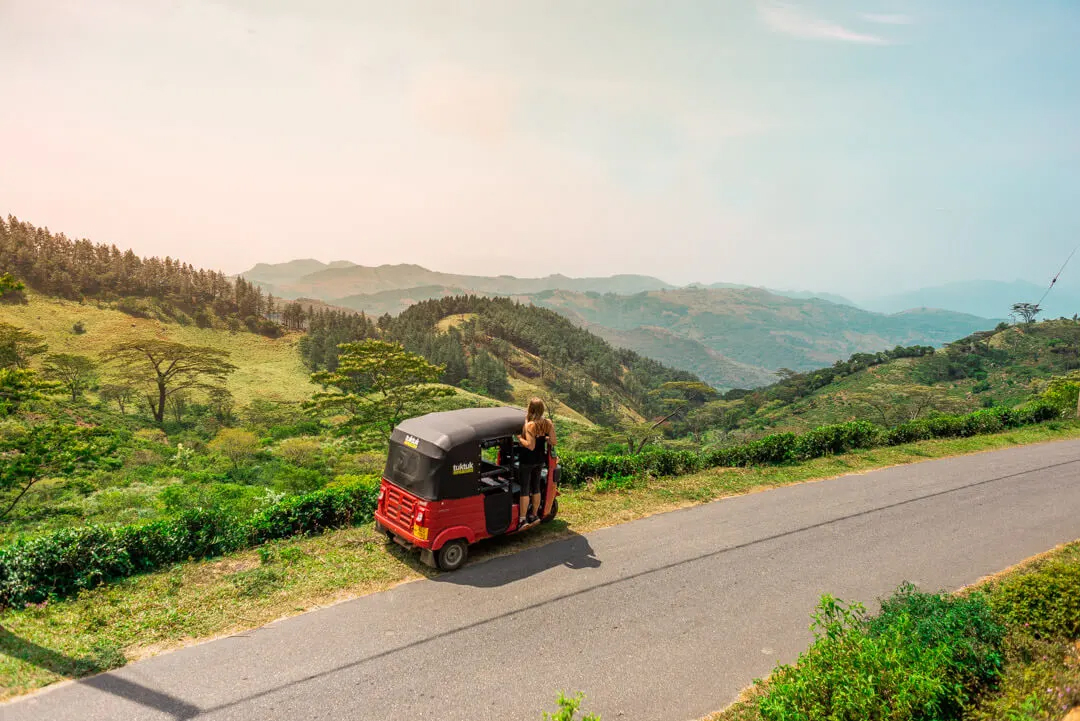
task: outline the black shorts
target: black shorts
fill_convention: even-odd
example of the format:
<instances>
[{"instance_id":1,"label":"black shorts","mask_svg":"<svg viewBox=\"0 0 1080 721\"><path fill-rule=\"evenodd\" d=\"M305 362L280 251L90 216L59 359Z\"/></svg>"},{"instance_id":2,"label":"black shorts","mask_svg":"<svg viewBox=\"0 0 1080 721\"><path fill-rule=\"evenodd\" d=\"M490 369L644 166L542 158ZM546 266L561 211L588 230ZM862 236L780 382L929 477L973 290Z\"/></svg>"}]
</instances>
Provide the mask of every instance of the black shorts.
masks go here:
<instances>
[{"instance_id":1,"label":"black shorts","mask_svg":"<svg viewBox=\"0 0 1080 721\"><path fill-rule=\"evenodd\" d=\"M541 465L522 465L519 470L519 480L521 487L521 496L529 496L541 493Z\"/></svg>"}]
</instances>

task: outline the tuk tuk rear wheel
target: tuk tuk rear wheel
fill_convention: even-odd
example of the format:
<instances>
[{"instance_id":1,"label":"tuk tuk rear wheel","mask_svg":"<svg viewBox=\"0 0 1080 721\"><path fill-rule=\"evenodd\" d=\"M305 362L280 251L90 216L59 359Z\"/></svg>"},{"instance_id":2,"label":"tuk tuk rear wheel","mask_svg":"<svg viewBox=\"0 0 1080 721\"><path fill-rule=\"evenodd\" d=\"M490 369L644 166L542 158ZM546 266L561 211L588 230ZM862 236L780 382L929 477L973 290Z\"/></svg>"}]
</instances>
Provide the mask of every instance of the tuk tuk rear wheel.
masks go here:
<instances>
[{"instance_id":1,"label":"tuk tuk rear wheel","mask_svg":"<svg viewBox=\"0 0 1080 721\"><path fill-rule=\"evenodd\" d=\"M557 498L553 500L551 510L549 514L545 516L541 519L541 523L547 523L553 520L556 516L558 512L558 500Z\"/></svg>"},{"instance_id":2,"label":"tuk tuk rear wheel","mask_svg":"<svg viewBox=\"0 0 1080 721\"><path fill-rule=\"evenodd\" d=\"M455 539L444 544L435 554L435 558L438 568L444 571L451 571L456 570L464 564L467 558L468 552L468 543L463 539Z\"/></svg>"}]
</instances>

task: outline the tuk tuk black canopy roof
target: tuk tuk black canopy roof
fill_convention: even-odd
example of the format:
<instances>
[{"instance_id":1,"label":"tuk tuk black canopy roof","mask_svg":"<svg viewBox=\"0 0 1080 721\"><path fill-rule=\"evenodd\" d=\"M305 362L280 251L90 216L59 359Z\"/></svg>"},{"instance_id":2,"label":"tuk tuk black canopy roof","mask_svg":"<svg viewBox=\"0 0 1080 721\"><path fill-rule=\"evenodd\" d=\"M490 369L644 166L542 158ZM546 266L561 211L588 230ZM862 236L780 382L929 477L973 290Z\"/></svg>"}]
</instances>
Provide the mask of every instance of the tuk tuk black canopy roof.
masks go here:
<instances>
[{"instance_id":1,"label":"tuk tuk black canopy roof","mask_svg":"<svg viewBox=\"0 0 1080 721\"><path fill-rule=\"evenodd\" d=\"M427 442L446 453L459 446L520 433L525 423L525 410L509 407L473 408L433 413L405 420L397 426L392 439L397 440L404 434Z\"/></svg>"}]
</instances>

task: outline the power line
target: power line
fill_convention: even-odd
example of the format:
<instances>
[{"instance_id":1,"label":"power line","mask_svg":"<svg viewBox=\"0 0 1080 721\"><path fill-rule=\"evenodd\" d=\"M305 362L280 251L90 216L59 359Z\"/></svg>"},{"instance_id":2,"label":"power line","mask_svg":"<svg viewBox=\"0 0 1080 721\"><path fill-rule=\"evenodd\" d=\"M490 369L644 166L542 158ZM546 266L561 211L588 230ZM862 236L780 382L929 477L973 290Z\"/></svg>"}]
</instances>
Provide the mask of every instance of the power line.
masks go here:
<instances>
[{"instance_id":1,"label":"power line","mask_svg":"<svg viewBox=\"0 0 1080 721\"><path fill-rule=\"evenodd\" d=\"M1057 273L1052 279L1049 286L1036 305L1037 307L1041 307L1043 302L1056 283L1061 274L1069 262L1076 253L1080 246L1077 246L1070 254Z\"/></svg>"}]
</instances>

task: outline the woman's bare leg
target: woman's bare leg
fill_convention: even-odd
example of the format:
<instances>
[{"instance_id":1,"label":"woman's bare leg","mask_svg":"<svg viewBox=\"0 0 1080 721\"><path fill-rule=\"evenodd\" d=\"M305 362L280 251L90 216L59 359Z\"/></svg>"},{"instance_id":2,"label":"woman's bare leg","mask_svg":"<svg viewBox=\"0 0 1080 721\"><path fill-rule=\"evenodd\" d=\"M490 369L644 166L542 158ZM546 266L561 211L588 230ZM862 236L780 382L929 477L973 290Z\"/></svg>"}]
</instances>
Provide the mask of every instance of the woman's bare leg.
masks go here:
<instances>
[{"instance_id":1,"label":"woman's bare leg","mask_svg":"<svg viewBox=\"0 0 1080 721\"><path fill-rule=\"evenodd\" d=\"M534 509L533 512L538 518L542 512L541 503L541 497L539 493L531 495L531 507Z\"/></svg>"},{"instance_id":2,"label":"woman's bare leg","mask_svg":"<svg viewBox=\"0 0 1080 721\"><path fill-rule=\"evenodd\" d=\"M527 514L530 499L528 495L523 495L520 497L519 508L519 525L525 522Z\"/></svg>"}]
</instances>

